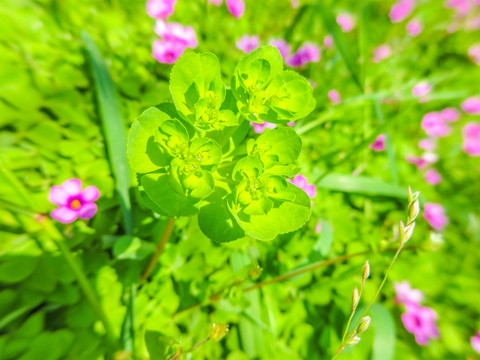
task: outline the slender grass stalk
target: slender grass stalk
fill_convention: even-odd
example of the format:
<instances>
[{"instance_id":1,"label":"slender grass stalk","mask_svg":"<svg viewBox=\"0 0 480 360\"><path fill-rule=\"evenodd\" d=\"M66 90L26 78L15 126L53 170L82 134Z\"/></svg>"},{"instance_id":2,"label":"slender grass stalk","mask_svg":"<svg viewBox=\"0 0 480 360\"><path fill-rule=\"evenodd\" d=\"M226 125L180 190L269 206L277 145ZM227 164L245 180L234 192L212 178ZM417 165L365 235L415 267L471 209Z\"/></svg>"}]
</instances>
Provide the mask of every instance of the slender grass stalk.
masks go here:
<instances>
[{"instance_id":1,"label":"slender grass stalk","mask_svg":"<svg viewBox=\"0 0 480 360\"><path fill-rule=\"evenodd\" d=\"M139 285L142 285L149 277L153 271L158 262L160 256L173 231L176 219L177 218L168 218L165 228L157 245L156 250L149 263L142 275L140 280Z\"/></svg>"}]
</instances>

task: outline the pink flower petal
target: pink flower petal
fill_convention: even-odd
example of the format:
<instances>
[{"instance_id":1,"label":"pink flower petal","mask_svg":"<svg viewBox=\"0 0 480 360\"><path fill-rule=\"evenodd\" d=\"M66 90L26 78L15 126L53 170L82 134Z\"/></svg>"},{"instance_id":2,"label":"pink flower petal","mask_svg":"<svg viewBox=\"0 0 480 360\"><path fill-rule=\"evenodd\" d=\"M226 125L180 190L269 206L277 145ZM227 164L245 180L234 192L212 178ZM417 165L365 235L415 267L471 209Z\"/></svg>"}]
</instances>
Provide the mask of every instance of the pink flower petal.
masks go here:
<instances>
[{"instance_id":1,"label":"pink flower petal","mask_svg":"<svg viewBox=\"0 0 480 360\"><path fill-rule=\"evenodd\" d=\"M60 186L53 186L50 190L48 197L48 200L56 205L63 206L65 206L70 195Z\"/></svg>"},{"instance_id":2,"label":"pink flower petal","mask_svg":"<svg viewBox=\"0 0 480 360\"><path fill-rule=\"evenodd\" d=\"M245 4L243 0L226 0L226 3L228 11L237 19L243 16L245 9Z\"/></svg>"},{"instance_id":3,"label":"pink flower petal","mask_svg":"<svg viewBox=\"0 0 480 360\"><path fill-rule=\"evenodd\" d=\"M94 203L87 203L78 210L78 216L82 219L89 219L93 217L96 213L98 209L97 205Z\"/></svg>"},{"instance_id":4,"label":"pink flower petal","mask_svg":"<svg viewBox=\"0 0 480 360\"><path fill-rule=\"evenodd\" d=\"M81 193L82 189L82 181L79 179L73 178L75 179L70 179L63 182L61 186L68 195L78 195Z\"/></svg>"},{"instance_id":5,"label":"pink flower petal","mask_svg":"<svg viewBox=\"0 0 480 360\"><path fill-rule=\"evenodd\" d=\"M63 206L56 209L51 212L51 217L54 219L59 221L63 223L71 223L76 220L78 216L77 212L68 208L64 206Z\"/></svg>"},{"instance_id":6,"label":"pink flower petal","mask_svg":"<svg viewBox=\"0 0 480 360\"><path fill-rule=\"evenodd\" d=\"M82 191L81 195L82 199L86 202L93 202L97 200L99 198L100 194L100 193L97 187L93 186L88 186Z\"/></svg>"}]
</instances>

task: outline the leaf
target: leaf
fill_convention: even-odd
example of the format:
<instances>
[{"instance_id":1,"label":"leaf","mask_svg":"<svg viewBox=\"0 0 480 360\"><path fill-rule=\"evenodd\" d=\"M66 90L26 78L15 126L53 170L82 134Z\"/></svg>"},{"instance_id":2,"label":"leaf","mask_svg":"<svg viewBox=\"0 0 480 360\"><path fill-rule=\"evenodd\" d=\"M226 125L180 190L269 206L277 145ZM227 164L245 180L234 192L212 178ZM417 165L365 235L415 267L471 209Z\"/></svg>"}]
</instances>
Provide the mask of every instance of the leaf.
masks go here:
<instances>
[{"instance_id":1,"label":"leaf","mask_svg":"<svg viewBox=\"0 0 480 360\"><path fill-rule=\"evenodd\" d=\"M266 169L270 169L270 172L277 174L281 167L275 170L271 168L277 165L287 165L292 163L299 157L302 147L302 143L300 138L296 133L294 129L286 127L281 127L266 132L259 136L256 141L252 141L247 144L247 148L249 155L259 157Z\"/></svg>"},{"instance_id":2,"label":"leaf","mask_svg":"<svg viewBox=\"0 0 480 360\"><path fill-rule=\"evenodd\" d=\"M119 238L115 243L113 247L113 253L116 258L121 259L135 259L140 260L155 252L155 245L151 243L143 242L139 238L127 235L126 235Z\"/></svg>"},{"instance_id":3,"label":"leaf","mask_svg":"<svg viewBox=\"0 0 480 360\"><path fill-rule=\"evenodd\" d=\"M215 140L208 138L197 138L192 141L190 148L190 152L194 154L195 158L199 161L202 166L216 165L216 164L220 163L222 156L222 151L220 146Z\"/></svg>"},{"instance_id":4,"label":"leaf","mask_svg":"<svg viewBox=\"0 0 480 360\"><path fill-rule=\"evenodd\" d=\"M382 180L370 177L349 175L333 173L327 175L317 183L317 186L323 188L342 192L363 194L369 196L382 196L406 199L407 197L407 190L399 186L382 181Z\"/></svg>"},{"instance_id":5,"label":"leaf","mask_svg":"<svg viewBox=\"0 0 480 360\"><path fill-rule=\"evenodd\" d=\"M215 196L210 199L211 201L209 204L202 207L198 216L198 223L201 230L208 238L215 242L227 242L236 240L245 236L244 232L230 212L224 198L226 191L218 187L215 191Z\"/></svg>"},{"instance_id":6,"label":"leaf","mask_svg":"<svg viewBox=\"0 0 480 360\"><path fill-rule=\"evenodd\" d=\"M105 62L92 39L84 30L82 36L86 46L96 87L96 92L99 108L100 115L105 133L108 152L108 157L115 179L117 193L118 192L123 213L124 221L127 234L131 234L133 229L133 221L131 213L131 205L129 193L130 183L130 172L128 164L126 150L127 146L125 126L121 113L118 99L116 89Z\"/></svg>"},{"instance_id":7,"label":"leaf","mask_svg":"<svg viewBox=\"0 0 480 360\"><path fill-rule=\"evenodd\" d=\"M259 240L273 240L277 235L294 231L302 227L310 217L311 213L311 201L304 191L287 182L287 190L295 195L295 199L291 201L275 201L273 208L264 215L253 215L249 216L243 213L240 208L235 206L232 197L229 198L229 206L230 210L247 235Z\"/></svg>"},{"instance_id":8,"label":"leaf","mask_svg":"<svg viewBox=\"0 0 480 360\"><path fill-rule=\"evenodd\" d=\"M143 112L133 123L128 136L128 140L127 153L131 168L138 173L145 173L153 171L161 167L168 165L171 156L166 153L154 140L154 136L163 122L170 119L170 116L156 108L152 107Z\"/></svg>"},{"instance_id":9,"label":"leaf","mask_svg":"<svg viewBox=\"0 0 480 360\"><path fill-rule=\"evenodd\" d=\"M394 359L396 336L395 324L389 311L385 307L377 303L371 306L370 311L372 319L372 326L374 331L373 350L372 360L390 360Z\"/></svg>"},{"instance_id":10,"label":"leaf","mask_svg":"<svg viewBox=\"0 0 480 360\"><path fill-rule=\"evenodd\" d=\"M0 283L11 284L17 283L25 279L33 273L40 259L39 257L27 256L23 256L18 255L14 256L4 256L0 265Z\"/></svg>"},{"instance_id":11,"label":"leaf","mask_svg":"<svg viewBox=\"0 0 480 360\"><path fill-rule=\"evenodd\" d=\"M175 105L180 112L184 114L191 123L195 123L195 106L202 98L213 108L218 110L225 99L225 86L221 78L220 65L217 58L214 54L208 53L199 54L195 53L188 53L179 58L172 70L170 77L170 88Z\"/></svg>"},{"instance_id":12,"label":"leaf","mask_svg":"<svg viewBox=\"0 0 480 360\"><path fill-rule=\"evenodd\" d=\"M180 348L179 343L172 338L173 337L168 337L159 332L155 331L147 330L145 334L145 341L149 355L151 360L164 360L169 359L175 355Z\"/></svg>"},{"instance_id":13,"label":"leaf","mask_svg":"<svg viewBox=\"0 0 480 360\"><path fill-rule=\"evenodd\" d=\"M173 217L194 215L194 214L198 213L198 209L194 205L198 200L191 199L183 195L178 194L172 187L170 183L170 176L167 174L146 174L141 177L140 181L142 186L149 201L151 201L155 206L159 208L168 216ZM149 202L145 204L149 207ZM150 208L154 211L155 211L155 208Z\"/></svg>"}]
</instances>

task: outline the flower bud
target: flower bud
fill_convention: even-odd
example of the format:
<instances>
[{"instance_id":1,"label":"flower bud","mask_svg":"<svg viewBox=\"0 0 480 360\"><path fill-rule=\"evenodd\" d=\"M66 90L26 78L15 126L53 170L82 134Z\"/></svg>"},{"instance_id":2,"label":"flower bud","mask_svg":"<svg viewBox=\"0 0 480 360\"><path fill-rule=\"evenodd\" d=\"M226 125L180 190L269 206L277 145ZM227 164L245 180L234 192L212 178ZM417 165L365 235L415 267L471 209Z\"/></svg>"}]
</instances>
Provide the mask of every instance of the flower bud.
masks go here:
<instances>
[{"instance_id":1,"label":"flower bud","mask_svg":"<svg viewBox=\"0 0 480 360\"><path fill-rule=\"evenodd\" d=\"M357 333L360 334L366 331L368 328L370 324L371 320L370 316L364 316L360 321L360 323L357 329Z\"/></svg>"},{"instance_id":2,"label":"flower bud","mask_svg":"<svg viewBox=\"0 0 480 360\"><path fill-rule=\"evenodd\" d=\"M355 335L356 336L354 336L347 341L347 345L350 345L351 346L356 344L361 340L360 337L359 337Z\"/></svg>"},{"instance_id":3,"label":"flower bud","mask_svg":"<svg viewBox=\"0 0 480 360\"><path fill-rule=\"evenodd\" d=\"M407 242L411 237L413 233L415 227L415 223L413 222L404 228L404 230L403 243Z\"/></svg>"},{"instance_id":4,"label":"flower bud","mask_svg":"<svg viewBox=\"0 0 480 360\"><path fill-rule=\"evenodd\" d=\"M355 310L358 305L360 298L359 294L358 289L356 286L353 291L352 298L352 308Z\"/></svg>"},{"instance_id":5,"label":"flower bud","mask_svg":"<svg viewBox=\"0 0 480 360\"><path fill-rule=\"evenodd\" d=\"M211 327L209 333L209 338L215 341L220 341L225 335L228 331L229 329L229 325L225 323L221 323L215 324L214 322Z\"/></svg>"},{"instance_id":6,"label":"flower bud","mask_svg":"<svg viewBox=\"0 0 480 360\"><path fill-rule=\"evenodd\" d=\"M369 261L367 260L364 265L363 268L363 272L362 277L363 275L363 280L365 280L369 277L370 273L370 270Z\"/></svg>"},{"instance_id":7,"label":"flower bud","mask_svg":"<svg viewBox=\"0 0 480 360\"><path fill-rule=\"evenodd\" d=\"M410 223L414 221L417 217L420 211L420 207L418 199L414 201L413 202L409 208L408 222Z\"/></svg>"}]
</instances>

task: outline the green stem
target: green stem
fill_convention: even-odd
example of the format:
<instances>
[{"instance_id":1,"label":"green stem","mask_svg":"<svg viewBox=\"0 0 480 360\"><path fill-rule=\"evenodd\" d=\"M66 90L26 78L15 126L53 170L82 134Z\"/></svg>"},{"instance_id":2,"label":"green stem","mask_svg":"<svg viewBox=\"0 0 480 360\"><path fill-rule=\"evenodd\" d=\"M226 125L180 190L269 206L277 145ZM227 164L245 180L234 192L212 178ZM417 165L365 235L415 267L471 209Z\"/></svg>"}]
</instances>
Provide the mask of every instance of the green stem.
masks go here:
<instances>
[{"instance_id":1,"label":"green stem","mask_svg":"<svg viewBox=\"0 0 480 360\"><path fill-rule=\"evenodd\" d=\"M166 225L161 237L157 245L156 252L152 257L147 267L141 277L139 284L139 286L143 284L149 277L153 271L158 262L158 260L163 250L173 231L176 219L177 218L169 218Z\"/></svg>"},{"instance_id":2,"label":"green stem","mask_svg":"<svg viewBox=\"0 0 480 360\"><path fill-rule=\"evenodd\" d=\"M112 346L116 347L116 338L109 322L94 291L85 274L76 260L68 247L65 243L63 237L49 219L44 219L44 228L58 247L61 253L74 273L82 290L98 317L104 325L107 337Z\"/></svg>"}]
</instances>

